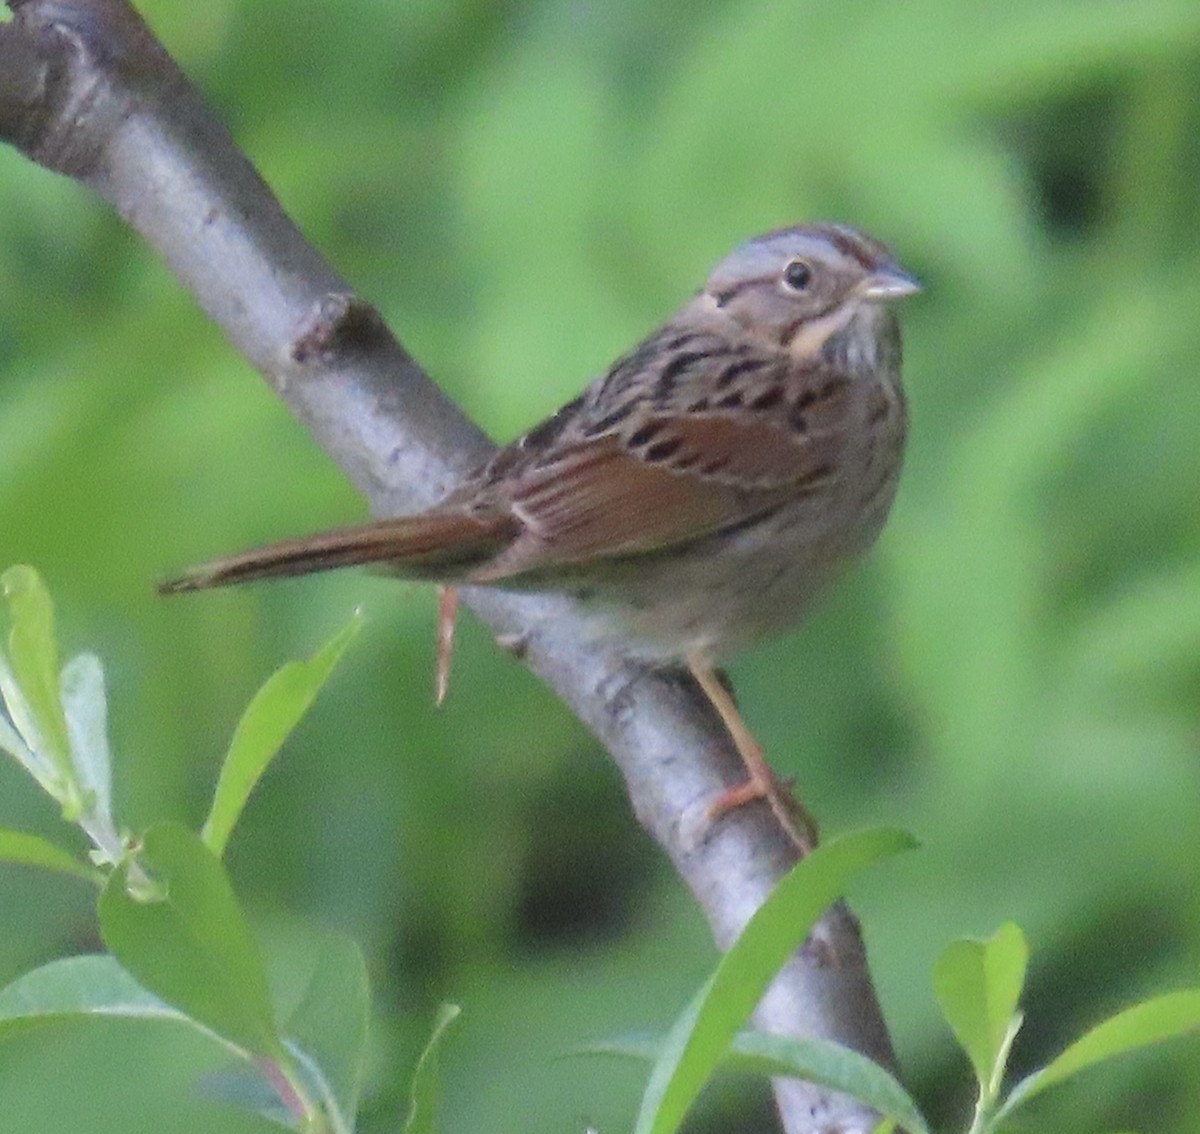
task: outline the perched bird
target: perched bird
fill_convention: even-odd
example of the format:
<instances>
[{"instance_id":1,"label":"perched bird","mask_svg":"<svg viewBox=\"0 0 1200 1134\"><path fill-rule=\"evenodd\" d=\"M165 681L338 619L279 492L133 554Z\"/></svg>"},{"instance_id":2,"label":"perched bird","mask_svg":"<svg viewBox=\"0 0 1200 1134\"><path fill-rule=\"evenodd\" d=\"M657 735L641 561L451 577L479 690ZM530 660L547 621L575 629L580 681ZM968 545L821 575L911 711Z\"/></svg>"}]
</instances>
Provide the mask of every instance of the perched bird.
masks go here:
<instances>
[{"instance_id":1,"label":"perched bird","mask_svg":"<svg viewBox=\"0 0 1200 1134\"><path fill-rule=\"evenodd\" d=\"M747 766L749 782L719 800L715 811L763 797L802 849L811 849L816 831L777 781L712 668L718 659L796 621L830 576L874 542L894 499L906 433L899 324L890 302L919 290L882 244L846 226L815 224L776 230L745 242L718 264L700 292L562 409L507 446L431 510L337 529L217 559L161 586L168 593L368 563L387 564L396 574L442 582L561 592L577 597L596 638L618 639L631 655L653 664L686 664L721 714Z\"/></svg>"}]
</instances>

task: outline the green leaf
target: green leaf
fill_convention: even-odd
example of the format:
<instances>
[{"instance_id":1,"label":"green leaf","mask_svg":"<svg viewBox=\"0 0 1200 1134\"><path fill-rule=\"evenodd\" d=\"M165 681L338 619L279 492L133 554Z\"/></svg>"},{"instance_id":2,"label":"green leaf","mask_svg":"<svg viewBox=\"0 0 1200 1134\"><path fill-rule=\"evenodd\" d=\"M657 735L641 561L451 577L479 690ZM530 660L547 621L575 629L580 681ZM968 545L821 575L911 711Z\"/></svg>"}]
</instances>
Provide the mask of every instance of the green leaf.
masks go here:
<instances>
[{"instance_id":1,"label":"green leaf","mask_svg":"<svg viewBox=\"0 0 1200 1134\"><path fill-rule=\"evenodd\" d=\"M56 960L15 980L0 991L0 1040L49 1024L99 1017L168 1021L193 1028L247 1062L213 1077L212 1094L293 1129L311 1113L288 1087L286 1072L270 1059L251 1058L243 1046L231 1042L202 1021L161 1000L136 981L112 955L89 955ZM327 1129L335 1134L351 1131L352 1126L333 1123L328 1129L314 1125L303 1128L315 1131ZM293 1100L297 1113L285 1106L284 1095Z\"/></svg>"},{"instance_id":2,"label":"green leaf","mask_svg":"<svg viewBox=\"0 0 1200 1134\"><path fill-rule=\"evenodd\" d=\"M306 712L362 625L362 616L357 611L350 621L308 660L288 662L272 675L253 697L237 725L221 770L210 811L201 832L202 839L218 857L222 855L230 835L254 787L291 732Z\"/></svg>"},{"instance_id":3,"label":"green leaf","mask_svg":"<svg viewBox=\"0 0 1200 1134\"><path fill-rule=\"evenodd\" d=\"M737 1033L725 1062L733 1069L795 1077L842 1092L867 1104L911 1134L927 1134L928 1129L916 1105L900 1084L887 1070L857 1051L826 1040L802 1039L751 1030Z\"/></svg>"},{"instance_id":4,"label":"green leaf","mask_svg":"<svg viewBox=\"0 0 1200 1134\"><path fill-rule=\"evenodd\" d=\"M335 1111L338 1128L353 1129L365 1070L370 1002L366 967L358 944L344 937L330 937L322 946L305 994L285 1028L287 1041L313 1094L322 1100L326 1109Z\"/></svg>"},{"instance_id":5,"label":"green leaf","mask_svg":"<svg viewBox=\"0 0 1200 1134\"><path fill-rule=\"evenodd\" d=\"M801 1039L752 1030L738 1032L721 1062L722 1067L744 1072L798 1078L845 1093L867 1104L911 1134L928 1134L928 1128L915 1103L887 1070L865 1056L840 1044L818 1039ZM590 1047L591 1052L633 1056L653 1061L660 1056L664 1040L652 1037L626 1037Z\"/></svg>"},{"instance_id":6,"label":"green leaf","mask_svg":"<svg viewBox=\"0 0 1200 1134\"><path fill-rule=\"evenodd\" d=\"M818 849L784 877L753 916L706 983L670 1029L647 1085L635 1130L636 1134L672 1134L779 969L802 942L821 913L843 893L855 875L883 858L916 845L912 837L898 830L878 829L839 838Z\"/></svg>"},{"instance_id":7,"label":"green leaf","mask_svg":"<svg viewBox=\"0 0 1200 1134\"><path fill-rule=\"evenodd\" d=\"M105 944L131 974L148 989L245 1052L277 1059L283 1056L259 950L218 858L189 830L176 824L161 824L147 831L135 866L125 863L112 874L99 900L100 925ZM151 884L136 875L141 866L151 874Z\"/></svg>"},{"instance_id":8,"label":"green leaf","mask_svg":"<svg viewBox=\"0 0 1200 1134\"><path fill-rule=\"evenodd\" d=\"M60 697L58 651L55 635L53 604L41 578L33 568L21 565L9 568L0 577L0 591L7 603L11 626L8 641L8 661L17 689L2 688L13 723L31 747L50 762L63 782L63 794L71 781L68 734Z\"/></svg>"},{"instance_id":9,"label":"green leaf","mask_svg":"<svg viewBox=\"0 0 1200 1134\"><path fill-rule=\"evenodd\" d=\"M6 690L8 673L2 650L0 652L0 750L7 751L24 767L28 768L34 758L28 747L8 721L4 714L4 702L7 695Z\"/></svg>"},{"instance_id":10,"label":"green leaf","mask_svg":"<svg viewBox=\"0 0 1200 1134\"><path fill-rule=\"evenodd\" d=\"M1005 1116L1032 1097L1099 1063L1128 1052L1187 1034L1200 1028L1200 988L1165 994L1127 1009L1097 1026L1071 1045L1043 1069L1028 1076L1014 1088L997 1117Z\"/></svg>"},{"instance_id":11,"label":"green leaf","mask_svg":"<svg viewBox=\"0 0 1200 1134\"><path fill-rule=\"evenodd\" d=\"M959 940L947 947L936 963L933 976L935 992L944 1016L970 1059L976 1076L985 1092L994 1097L1007 1059L1007 1052L1020 1024L1017 1008L1023 988L1028 959L1028 947L1019 927L1007 922L989 940Z\"/></svg>"},{"instance_id":12,"label":"green leaf","mask_svg":"<svg viewBox=\"0 0 1200 1134\"><path fill-rule=\"evenodd\" d=\"M297 1117L284 1103L279 1092L263 1073L263 1067L239 1061L203 1076L196 1083L197 1093L202 1097L220 1102L234 1108L258 1114L276 1125L293 1130L297 1130ZM314 1131L324 1134L330 1133L315 1126Z\"/></svg>"},{"instance_id":13,"label":"green leaf","mask_svg":"<svg viewBox=\"0 0 1200 1134\"><path fill-rule=\"evenodd\" d=\"M103 884L105 875L78 860L68 852L40 836L9 830L0 829L0 859L25 865L36 866L81 878L94 883Z\"/></svg>"},{"instance_id":14,"label":"green leaf","mask_svg":"<svg viewBox=\"0 0 1200 1134\"><path fill-rule=\"evenodd\" d=\"M188 1017L147 991L112 956L96 954L55 960L18 978L0 991L0 1039L35 1025L96 1016L169 1020L189 1023Z\"/></svg>"},{"instance_id":15,"label":"green leaf","mask_svg":"<svg viewBox=\"0 0 1200 1134\"><path fill-rule=\"evenodd\" d=\"M97 656L85 653L72 658L63 668L61 675L61 698L70 740L70 759L80 786L90 796L89 810L104 821L109 828L113 826L111 804L111 761L107 731L107 701L102 663Z\"/></svg>"},{"instance_id":16,"label":"green leaf","mask_svg":"<svg viewBox=\"0 0 1200 1134\"><path fill-rule=\"evenodd\" d=\"M435 1134L434 1115L439 1087L437 1068L437 1055L440 1044L447 1029L461 1013L460 1006L444 1002L439 1009L430 1038L417 1063L413 1076L410 1092L411 1103L404 1128L404 1134Z\"/></svg>"}]
</instances>

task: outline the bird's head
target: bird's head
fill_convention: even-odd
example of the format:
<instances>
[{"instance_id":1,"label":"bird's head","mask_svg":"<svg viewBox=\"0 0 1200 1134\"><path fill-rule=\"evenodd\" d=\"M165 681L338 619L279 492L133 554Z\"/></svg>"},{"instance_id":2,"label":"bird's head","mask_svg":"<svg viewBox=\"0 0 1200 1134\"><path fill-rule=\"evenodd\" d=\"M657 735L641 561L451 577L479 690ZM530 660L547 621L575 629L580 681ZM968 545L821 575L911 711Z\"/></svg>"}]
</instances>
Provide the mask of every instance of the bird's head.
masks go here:
<instances>
[{"instance_id":1,"label":"bird's head","mask_svg":"<svg viewBox=\"0 0 1200 1134\"><path fill-rule=\"evenodd\" d=\"M818 353L829 338L854 323L862 322L865 329L873 329L887 302L919 291L919 283L901 268L884 245L851 228L842 225L818 224L776 230L742 243L714 268L698 300L736 323L753 337L795 354Z\"/></svg>"}]
</instances>

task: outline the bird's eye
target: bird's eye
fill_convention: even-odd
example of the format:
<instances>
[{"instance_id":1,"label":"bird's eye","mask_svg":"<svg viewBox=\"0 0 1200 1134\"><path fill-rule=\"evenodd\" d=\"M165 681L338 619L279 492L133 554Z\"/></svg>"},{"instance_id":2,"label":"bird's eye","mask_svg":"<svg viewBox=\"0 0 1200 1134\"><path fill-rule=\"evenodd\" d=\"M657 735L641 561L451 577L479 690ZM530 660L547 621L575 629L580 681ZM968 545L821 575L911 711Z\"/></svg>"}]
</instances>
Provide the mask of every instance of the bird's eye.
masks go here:
<instances>
[{"instance_id":1,"label":"bird's eye","mask_svg":"<svg viewBox=\"0 0 1200 1134\"><path fill-rule=\"evenodd\" d=\"M791 290L802 291L806 289L812 279L812 271L809 265L801 260L794 260L787 264L783 272L783 281Z\"/></svg>"}]
</instances>

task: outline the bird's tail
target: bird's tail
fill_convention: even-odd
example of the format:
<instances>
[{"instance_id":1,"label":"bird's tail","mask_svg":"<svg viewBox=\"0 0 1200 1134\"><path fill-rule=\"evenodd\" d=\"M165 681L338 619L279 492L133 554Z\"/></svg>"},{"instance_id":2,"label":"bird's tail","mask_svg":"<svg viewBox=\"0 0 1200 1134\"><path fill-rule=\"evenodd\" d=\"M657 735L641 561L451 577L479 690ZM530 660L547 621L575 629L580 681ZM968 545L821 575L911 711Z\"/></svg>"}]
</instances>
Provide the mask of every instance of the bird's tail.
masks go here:
<instances>
[{"instance_id":1,"label":"bird's tail","mask_svg":"<svg viewBox=\"0 0 1200 1134\"><path fill-rule=\"evenodd\" d=\"M462 511L435 511L326 531L305 537L283 541L214 560L190 569L158 586L159 593L171 594L272 578L305 574L364 564L386 564L405 576L451 582L462 579L473 568L493 557L515 535L511 516L475 518Z\"/></svg>"}]
</instances>

